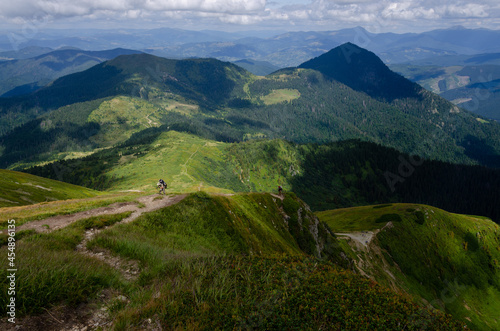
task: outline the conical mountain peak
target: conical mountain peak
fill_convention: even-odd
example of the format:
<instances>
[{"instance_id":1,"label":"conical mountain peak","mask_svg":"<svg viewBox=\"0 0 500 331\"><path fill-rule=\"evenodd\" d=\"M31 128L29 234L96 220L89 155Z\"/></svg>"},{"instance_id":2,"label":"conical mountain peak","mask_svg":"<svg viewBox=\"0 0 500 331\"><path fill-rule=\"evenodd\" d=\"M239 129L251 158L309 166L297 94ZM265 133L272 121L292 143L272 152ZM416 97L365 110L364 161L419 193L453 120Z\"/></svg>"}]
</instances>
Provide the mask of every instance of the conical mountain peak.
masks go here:
<instances>
[{"instance_id":1,"label":"conical mountain peak","mask_svg":"<svg viewBox=\"0 0 500 331\"><path fill-rule=\"evenodd\" d=\"M413 97L418 97L418 93L421 88L416 84L397 74L392 71L384 64L380 58L373 53L352 43L345 43L316 58L310 60L300 65L299 68L305 68L317 70L331 79L336 80L358 91L362 91L375 98L390 101L400 98Z\"/></svg>"}]
</instances>

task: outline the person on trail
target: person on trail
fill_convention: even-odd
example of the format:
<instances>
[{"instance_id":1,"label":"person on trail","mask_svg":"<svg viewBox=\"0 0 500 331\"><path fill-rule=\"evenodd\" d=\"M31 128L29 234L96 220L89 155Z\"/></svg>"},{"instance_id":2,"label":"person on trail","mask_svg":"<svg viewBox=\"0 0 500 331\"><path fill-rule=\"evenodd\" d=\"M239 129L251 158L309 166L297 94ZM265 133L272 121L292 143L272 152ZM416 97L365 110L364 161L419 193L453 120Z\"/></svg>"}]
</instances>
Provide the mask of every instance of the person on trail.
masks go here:
<instances>
[{"instance_id":1,"label":"person on trail","mask_svg":"<svg viewBox=\"0 0 500 331\"><path fill-rule=\"evenodd\" d=\"M282 195L282 192L283 190L281 186L278 186L278 191L279 195Z\"/></svg>"},{"instance_id":2,"label":"person on trail","mask_svg":"<svg viewBox=\"0 0 500 331\"><path fill-rule=\"evenodd\" d=\"M167 185L163 179L159 179L158 184L157 182L157 187L158 187L160 191L159 193L161 194L163 191L163 194L165 194L165 190L167 187Z\"/></svg>"}]
</instances>

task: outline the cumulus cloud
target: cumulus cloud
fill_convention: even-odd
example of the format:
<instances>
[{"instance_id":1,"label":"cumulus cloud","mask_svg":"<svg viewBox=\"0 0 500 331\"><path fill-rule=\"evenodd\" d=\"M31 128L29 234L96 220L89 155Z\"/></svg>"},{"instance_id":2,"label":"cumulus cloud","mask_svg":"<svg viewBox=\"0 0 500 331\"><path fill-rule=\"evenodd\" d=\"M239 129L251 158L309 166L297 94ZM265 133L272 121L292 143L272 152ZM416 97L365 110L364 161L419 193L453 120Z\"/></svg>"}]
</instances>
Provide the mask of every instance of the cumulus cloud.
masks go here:
<instances>
[{"instance_id":1,"label":"cumulus cloud","mask_svg":"<svg viewBox=\"0 0 500 331\"><path fill-rule=\"evenodd\" d=\"M53 17L66 16L76 16L89 15L100 12L106 11L110 13L118 13L122 14L131 11L147 11L151 12L178 11L210 12L236 14L245 14L265 10L266 0L81 0L77 1L73 0L18 0L16 1L2 1L0 4L0 15L6 18L24 18L28 19L34 15L49 15Z\"/></svg>"},{"instance_id":2,"label":"cumulus cloud","mask_svg":"<svg viewBox=\"0 0 500 331\"><path fill-rule=\"evenodd\" d=\"M456 4L440 7L436 10L444 17L463 17L468 18L473 17L480 18L489 16L488 11L488 7L484 5L478 4L474 4L470 4L456 5Z\"/></svg>"},{"instance_id":3,"label":"cumulus cloud","mask_svg":"<svg viewBox=\"0 0 500 331\"><path fill-rule=\"evenodd\" d=\"M324 24L331 22L340 22L346 24L356 24L386 26L396 26L405 27L417 25L435 27L448 26L452 24L460 24L468 22L484 23L491 22L491 27L496 28L494 24L500 15L500 3L496 0L445 0L441 1L429 0L382 0L378 1L356 0L314 0L311 4L300 9L295 8L295 13L302 11L303 15L309 20ZM301 16L296 14L291 16L297 19Z\"/></svg>"},{"instance_id":4,"label":"cumulus cloud","mask_svg":"<svg viewBox=\"0 0 500 331\"><path fill-rule=\"evenodd\" d=\"M408 1L409 2L398 2L391 3L383 9L381 13L383 18L390 19L406 20L425 19L438 19L439 15L435 12L434 8L427 8L420 6L416 6L412 3Z\"/></svg>"},{"instance_id":5,"label":"cumulus cloud","mask_svg":"<svg viewBox=\"0 0 500 331\"><path fill-rule=\"evenodd\" d=\"M201 23L216 20L223 23L237 25L288 25L307 26L311 28L315 26L329 26L333 29L358 24L367 26L371 25L399 26L403 27L418 24L433 27L474 21L480 23L497 22L500 15L500 2L495 0L384 0L257 0L54 0L17 0L0 2L0 20L16 23L41 17L53 20L69 18L83 20L122 20L161 19L170 18L178 20L197 20Z\"/></svg>"}]
</instances>

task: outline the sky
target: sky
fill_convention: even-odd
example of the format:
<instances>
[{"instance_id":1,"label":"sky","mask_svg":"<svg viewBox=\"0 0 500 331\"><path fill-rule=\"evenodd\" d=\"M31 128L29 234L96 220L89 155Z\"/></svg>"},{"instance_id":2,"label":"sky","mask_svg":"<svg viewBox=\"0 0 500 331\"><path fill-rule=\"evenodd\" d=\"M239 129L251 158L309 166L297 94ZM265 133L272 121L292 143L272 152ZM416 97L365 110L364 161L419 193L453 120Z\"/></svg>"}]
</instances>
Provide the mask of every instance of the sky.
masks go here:
<instances>
[{"instance_id":1,"label":"sky","mask_svg":"<svg viewBox=\"0 0 500 331\"><path fill-rule=\"evenodd\" d=\"M374 33L389 32L401 33L408 32L420 32L460 25L469 28L479 28L500 29L500 0L381 0L377 1L365 0L183 0L1 0L0 5L0 31L34 31L46 28L75 28L79 29L96 28L143 28L174 27L183 29L198 30L208 29L233 32L247 30L310 31L336 30L358 26L361 26Z\"/></svg>"}]
</instances>

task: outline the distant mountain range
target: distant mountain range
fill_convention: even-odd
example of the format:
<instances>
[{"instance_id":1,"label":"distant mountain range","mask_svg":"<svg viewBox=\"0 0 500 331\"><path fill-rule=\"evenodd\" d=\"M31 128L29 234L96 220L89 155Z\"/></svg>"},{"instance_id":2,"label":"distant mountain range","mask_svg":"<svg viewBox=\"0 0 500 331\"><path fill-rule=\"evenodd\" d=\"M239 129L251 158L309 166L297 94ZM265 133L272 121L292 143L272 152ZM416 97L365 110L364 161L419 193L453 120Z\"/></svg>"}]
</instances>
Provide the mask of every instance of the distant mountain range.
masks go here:
<instances>
[{"instance_id":1,"label":"distant mountain range","mask_svg":"<svg viewBox=\"0 0 500 331\"><path fill-rule=\"evenodd\" d=\"M104 51L87 51L70 49L52 51L38 55L34 57L11 60L0 62L0 95L5 97L26 94L36 90L54 80L65 75L76 72L85 70L97 64L114 58L120 55L141 53L139 51L120 49L116 49ZM37 53L37 49L31 48L21 52L17 52L18 56L23 56L27 53L32 55Z\"/></svg>"},{"instance_id":2,"label":"distant mountain range","mask_svg":"<svg viewBox=\"0 0 500 331\"><path fill-rule=\"evenodd\" d=\"M238 32L232 33L213 31L193 31L165 28L149 30L131 30L109 31L105 30L73 31L52 30L36 35L31 39L22 39L18 44L12 44L7 35L0 35L0 50L10 51L15 48L20 49L27 47L47 47L51 48L72 47L88 50L99 50L119 47L139 50L160 56L171 58L211 57L226 61L236 61L246 59L268 62L277 67L292 67L324 53L346 42L352 42L374 52L386 63L399 63L419 60L435 56L448 55L468 55L500 52L500 31L484 29L468 29L458 26L448 29L434 30L430 32L397 34L393 33L371 33L361 27L352 28L335 31L284 32L254 31L246 33ZM10 52L10 57L15 56Z\"/></svg>"},{"instance_id":3,"label":"distant mountain range","mask_svg":"<svg viewBox=\"0 0 500 331\"><path fill-rule=\"evenodd\" d=\"M500 121L500 110L498 106L500 99L500 53L485 53L487 54L443 56L434 57L406 63L391 65L392 69L429 90L442 96L455 104L468 110L491 119Z\"/></svg>"},{"instance_id":4,"label":"distant mountain range","mask_svg":"<svg viewBox=\"0 0 500 331\"><path fill-rule=\"evenodd\" d=\"M15 44L5 35L0 35L0 49L5 49L0 55L0 96L14 96L29 93L64 75L84 70L95 64L108 60L119 54L110 50L106 56L99 50L119 47L139 50L122 53L143 52L172 59L195 58L214 58L235 63L256 75L265 76L281 68L297 66L346 42L352 42L372 51L393 69L411 80L467 109L492 119L498 119L500 115L494 106L498 102L497 89L489 87L484 92L493 96L478 103L473 94L479 90L465 86L475 82L465 80L457 74L458 68L442 69L440 67L500 65L499 31L483 29L468 29L458 26L448 29L431 31L417 34L371 33L360 27L335 31L315 31L303 32L255 31L231 33L214 31L193 31L165 28L149 30L99 30L73 31L51 30L40 34L29 40L21 38L22 42ZM479 67L479 71L488 79L491 67ZM66 56L66 52L74 52L80 56ZM92 54L83 49L101 52ZM60 59L61 54L52 52L63 52L64 59ZM463 89L443 93L456 88Z\"/></svg>"},{"instance_id":5,"label":"distant mountain range","mask_svg":"<svg viewBox=\"0 0 500 331\"><path fill-rule=\"evenodd\" d=\"M54 51L54 49L47 47L30 46L32 47L26 47L16 51L15 50L7 51L0 52L0 63L4 61L24 59L32 58L40 55L48 53Z\"/></svg>"}]
</instances>

